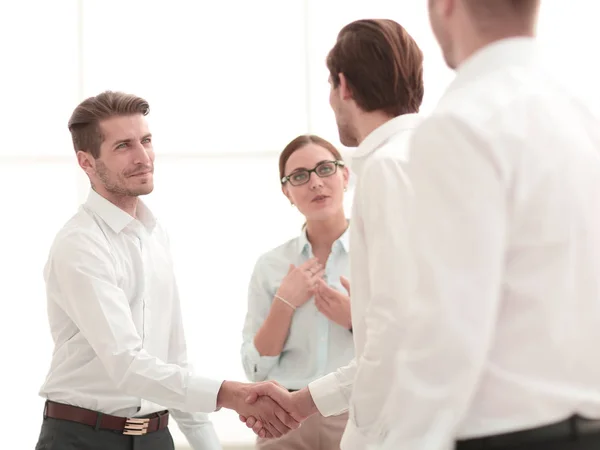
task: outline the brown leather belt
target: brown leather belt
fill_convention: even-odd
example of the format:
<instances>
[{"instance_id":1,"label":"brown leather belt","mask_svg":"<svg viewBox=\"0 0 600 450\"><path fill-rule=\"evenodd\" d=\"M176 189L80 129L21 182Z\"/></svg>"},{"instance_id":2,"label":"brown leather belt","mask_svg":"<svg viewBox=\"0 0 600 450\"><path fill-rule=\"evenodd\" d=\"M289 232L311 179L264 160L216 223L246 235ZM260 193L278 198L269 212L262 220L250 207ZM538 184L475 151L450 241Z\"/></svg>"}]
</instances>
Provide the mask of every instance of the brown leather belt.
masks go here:
<instances>
[{"instance_id":1,"label":"brown leather belt","mask_svg":"<svg viewBox=\"0 0 600 450\"><path fill-rule=\"evenodd\" d=\"M101 429L118 431L125 435L129 435L138 436L164 429L168 426L169 415L168 411L164 411L152 414L153 417L128 418L110 415L91 410L65 404L47 401L45 405L45 417L75 422L91 426L97 429Z\"/></svg>"}]
</instances>

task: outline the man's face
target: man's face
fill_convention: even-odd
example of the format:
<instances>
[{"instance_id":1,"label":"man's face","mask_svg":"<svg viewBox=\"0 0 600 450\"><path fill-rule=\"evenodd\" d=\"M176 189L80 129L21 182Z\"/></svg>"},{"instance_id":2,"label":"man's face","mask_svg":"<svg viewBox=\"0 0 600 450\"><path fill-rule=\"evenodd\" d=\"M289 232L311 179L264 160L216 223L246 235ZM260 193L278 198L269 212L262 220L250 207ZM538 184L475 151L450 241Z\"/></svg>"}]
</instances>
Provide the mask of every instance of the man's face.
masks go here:
<instances>
[{"instance_id":1,"label":"man's face","mask_svg":"<svg viewBox=\"0 0 600 450\"><path fill-rule=\"evenodd\" d=\"M97 192L119 197L135 197L151 193L153 189L154 152L152 145L152 139L145 116L139 114L134 115L118 116L107 119L100 122L100 127L103 139L100 149L100 157L90 162L90 167L86 170Z\"/></svg>"},{"instance_id":2,"label":"man's face","mask_svg":"<svg viewBox=\"0 0 600 450\"><path fill-rule=\"evenodd\" d=\"M446 63L451 69L456 69L456 64L454 58L452 36L450 30L448 18L454 8L454 0L428 0L429 17L432 30L441 49Z\"/></svg>"}]
</instances>

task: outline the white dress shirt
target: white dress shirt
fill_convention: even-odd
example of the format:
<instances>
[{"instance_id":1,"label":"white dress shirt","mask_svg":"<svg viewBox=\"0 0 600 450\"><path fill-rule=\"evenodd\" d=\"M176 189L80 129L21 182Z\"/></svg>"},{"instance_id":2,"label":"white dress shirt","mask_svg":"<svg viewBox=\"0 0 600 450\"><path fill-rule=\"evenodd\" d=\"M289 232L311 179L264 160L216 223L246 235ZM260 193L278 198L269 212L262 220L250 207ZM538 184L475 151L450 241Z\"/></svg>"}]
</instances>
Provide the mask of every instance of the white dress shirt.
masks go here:
<instances>
[{"instance_id":1,"label":"white dress shirt","mask_svg":"<svg viewBox=\"0 0 600 450\"><path fill-rule=\"evenodd\" d=\"M347 366L309 384L309 389L317 407L322 415L326 416L338 414L350 408L350 418L341 444L343 449L364 450L370 441L362 435L361 427L375 425L378 430L382 423L380 407L390 393L390 385L382 382L380 377L394 370L394 361L392 355L395 345L389 342L382 346L382 338L395 323L387 314L399 300L395 295L398 276L396 263L398 244L398 209L389 206L398 202L394 199L395 191L387 190L402 180L403 176L399 163L407 157L409 140L412 132L420 122L420 117L414 113L394 118L372 132L359 146L353 156L351 166L357 177L357 182L352 211L352 229L350 234L352 290L352 318L356 358ZM383 352L379 347L385 347Z\"/></svg>"},{"instance_id":2,"label":"white dress shirt","mask_svg":"<svg viewBox=\"0 0 600 450\"><path fill-rule=\"evenodd\" d=\"M275 295L291 264L298 266L314 257L311 245L307 238L306 229L296 238L292 239L261 256L255 265L248 291L248 310L243 331L242 360L245 373L250 381L274 380L289 389L298 390L306 387L308 383L347 364L354 357L354 347L352 333L347 329L330 320L317 309L313 298L297 309L294 313L288 335L280 356L261 356L253 343L256 334L268 316ZM349 228L333 243L330 255L326 264L324 277L330 287L347 294L340 282L340 275L349 278Z\"/></svg>"},{"instance_id":3,"label":"white dress shirt","mask_svg":"<svg viewBox=\"0 0 600 450\"><path fill-rule=\"evenodd\" d=\"M366 185L370 198L383 194L379 201L390 209L378 217L389 241L384 249L368 242L367 250L378 256L380 275L369 267L373 287L382 293L372 297L373 308L389 325L372 331L368 323L366 364L359 367L352 399L351 432L344 437L343 449L357 448L348 438L362 437L372 448L416 450L451 450L455 440L492 435L541 426L578 414L590 418L600 418L600 363L596 348L600 339L600 126L587 107L548 74L533 40L522 38L499 41L477 52L458 69L456 78L432 115L413 133L409 161L403 164L405 179L381 176L376 183ZM395 355L396 366L381 367L376 362L384 355ZM388 386L389 395L383 400L371 385L377 379L377 386ZM355 287L361 281L353 274ZM360 222L352 229L360 231Z\"/></svg>"},{"instance_id":4,"label":"white dress shirt","mask_svg":"<svg viewBox=\"0 0 600 450\"><path fill-rule=\"evenodd\" d=\"M219 450L221 446L206 413L216 410L216 398L222 382L196 376L188 364L180 305L167 236L148 208L140 201L137 209L137 220L92 190L87 201L58 233L52 246L45 269L49 322L55 346L50 369L40 392L41 396L51 400L124 417L140 416L168 409L195 450Z\"/></svg>"}]
</instances>

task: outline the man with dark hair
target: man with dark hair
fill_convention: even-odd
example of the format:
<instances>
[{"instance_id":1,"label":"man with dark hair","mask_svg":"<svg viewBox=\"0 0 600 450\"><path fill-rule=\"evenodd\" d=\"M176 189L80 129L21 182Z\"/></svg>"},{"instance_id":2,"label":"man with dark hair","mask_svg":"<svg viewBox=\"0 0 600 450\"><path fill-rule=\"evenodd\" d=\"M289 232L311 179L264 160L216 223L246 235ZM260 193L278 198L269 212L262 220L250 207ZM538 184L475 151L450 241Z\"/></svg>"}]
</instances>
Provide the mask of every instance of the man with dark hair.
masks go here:
<instances>
[{"instance_id":1,"label":"man with dark hair","mask_svg":"<svg viewBox=\"0 0 600 450\"><path fill-rule=\"evenodd\" d=\"M411 114L418 113L424 95L423 78L423 56L417 44L403 27L391 20L359 20L346 25L338 35L337 42L328 54L326 62L331 86L330 103L335 115L341 143L350 147L357 147L373 130L390 121L391 123L413 121Z\"/></svg>"},{"instance_id":2,"label":"man with dark hair","mask_svg":"<svg viewBox=\"0 0 600 450\"><path fill-rule=\"evenodd\" d=\"M216 450L222 448L206 414L222 407L248 414L258 414L267 425L268 435L279 436L298 427L298 423L270 399L253 409L245 402L249 384L209 379L200 376L189 367L179 300L167 235L148 207L138 198L153 191L154 148L146 119L150 107L144 99L120 92L105 92L83 101L73 112L69 125L78 163L90 179L91 189L87 201L59 232L52 245L45 270L49 322L55 345L50 369L40 393L46 400L43 424L36 449L87 450L101 449L122 450L140 448L147 450L173 450L173 443L167 427L170 415L176 420L194 450Z\"/></svg>"},{"instance_id":3,"label":"man with dark hair","mask_svg":"<svg viewBox=\"0 0 600 450\"><path fill-rule=\"evenodd\" d=\"M330 74L330 103L335 115L341 142L348 146L358 146L351 163L358 180L353 204L351 238L352 320L356 358L351 364L309 384L308 388L287 395L266 385L253 388L253 399L260 395L269 395L298 419L317 413L327 416L339 414L350 409L349 419L341 444L342 449L364 450L371 443L379 443L396 425L384 409L395 375L394 352L402 329L410 319L397 314L399 303L403 301L403 286L398 283L400 272L407 271L402 243L396 237L406 227L400 208L406 201L405 194L398 188L406 183L402 165L408 157L407 149L411 132L421 120L417 116L423 97L423 55L417 44L402 26L391 20L357 20L343 28L327 58L327 64ZM252 418L241 417L256 433L261 433L261 423Z\"/></svg>"}]
</instances>

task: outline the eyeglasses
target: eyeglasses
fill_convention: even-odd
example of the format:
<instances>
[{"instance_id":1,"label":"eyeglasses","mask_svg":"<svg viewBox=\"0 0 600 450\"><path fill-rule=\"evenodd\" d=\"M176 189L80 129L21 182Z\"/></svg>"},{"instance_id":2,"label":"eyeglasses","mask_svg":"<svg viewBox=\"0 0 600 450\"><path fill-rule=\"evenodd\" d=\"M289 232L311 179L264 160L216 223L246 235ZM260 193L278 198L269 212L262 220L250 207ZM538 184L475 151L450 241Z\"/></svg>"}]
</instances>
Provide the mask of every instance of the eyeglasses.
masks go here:
<instances>
[{"instance_id":1,"label":"eyeglasses","mask_svg":"<svg viewBox=\"0 0 600 450\"><path fill-rule=\"evenodd\" d=\"M282 178L280 183L284 184L288 182L293 186L299 186L307 183L310 179L311 173L313 172L321 178L332 176L337 172L337 167L344 167L345 163L339 160L334 161L323 161L316 165L314 169L300 169L293 172L289 175Z\"/></svg>"}]
</instances>

